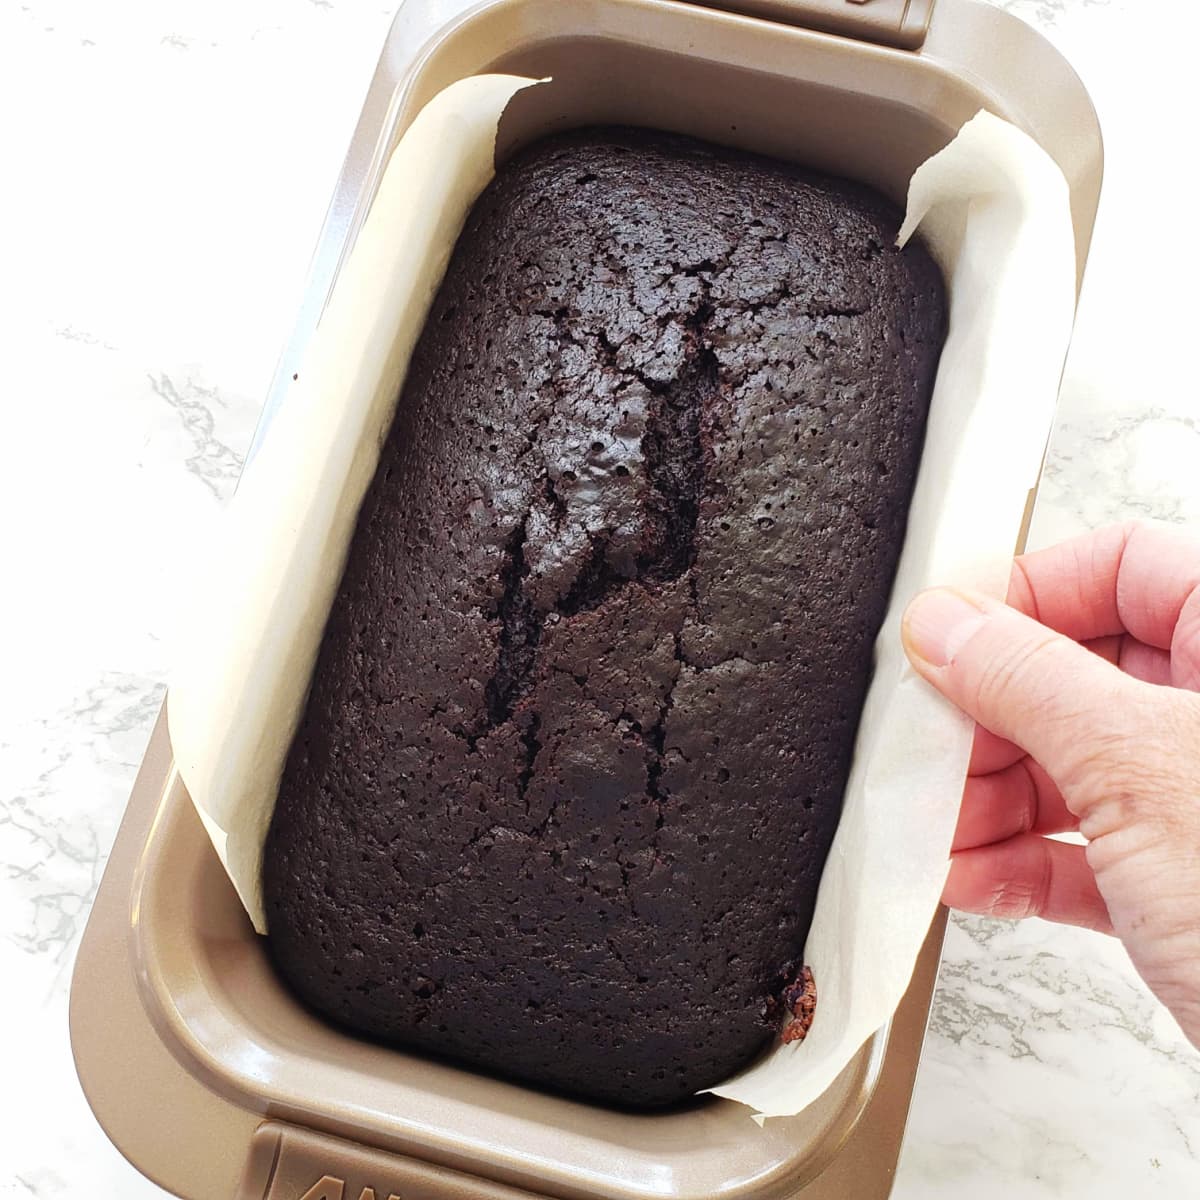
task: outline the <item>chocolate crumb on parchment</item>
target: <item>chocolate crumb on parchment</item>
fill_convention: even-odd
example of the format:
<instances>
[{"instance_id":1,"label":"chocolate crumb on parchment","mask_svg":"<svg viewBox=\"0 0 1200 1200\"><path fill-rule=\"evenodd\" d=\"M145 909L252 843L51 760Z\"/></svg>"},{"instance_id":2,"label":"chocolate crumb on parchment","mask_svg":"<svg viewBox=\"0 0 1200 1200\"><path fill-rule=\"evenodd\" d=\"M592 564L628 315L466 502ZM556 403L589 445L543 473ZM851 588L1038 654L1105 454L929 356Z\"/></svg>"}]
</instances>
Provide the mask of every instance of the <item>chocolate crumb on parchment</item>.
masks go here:
<instances>
[{"instance_id":1,"label":"chocolate crumb on parchment","mask_svg":"<svg viewBox=\"0 0 1200 1200\"><path fill-rule=\"evenodd\" d=\"M782 996L783 1006L787 1014L780 1036L781 1043L801 1042L806 1038L814 1019L817 997L815 982L812 971L805 965L796 979L784 989Z\"/></svg>"}]
</instances>

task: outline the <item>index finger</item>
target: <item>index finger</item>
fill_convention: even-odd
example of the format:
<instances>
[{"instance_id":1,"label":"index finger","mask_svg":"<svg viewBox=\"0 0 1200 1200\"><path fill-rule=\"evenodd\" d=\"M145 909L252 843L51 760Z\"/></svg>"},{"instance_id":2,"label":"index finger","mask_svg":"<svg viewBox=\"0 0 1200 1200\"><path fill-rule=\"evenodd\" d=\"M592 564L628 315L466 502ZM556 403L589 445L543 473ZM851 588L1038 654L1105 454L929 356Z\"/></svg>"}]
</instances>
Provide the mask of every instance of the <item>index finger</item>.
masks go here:
<instances>
[{"instance_id":1,"label":"index finger","mask_svg":"<svg viewBox=\"0 0 1200 1200\"><path fill-rule=\"evenodd\" d=\"M1146 645L1168 649L1184 603L1200 586L1200 541L1178 530L1134 521L1089 533L1015 559L1007 603L1052 629L1081 642L1127 632Z\"/></svg>"}]
</instances>

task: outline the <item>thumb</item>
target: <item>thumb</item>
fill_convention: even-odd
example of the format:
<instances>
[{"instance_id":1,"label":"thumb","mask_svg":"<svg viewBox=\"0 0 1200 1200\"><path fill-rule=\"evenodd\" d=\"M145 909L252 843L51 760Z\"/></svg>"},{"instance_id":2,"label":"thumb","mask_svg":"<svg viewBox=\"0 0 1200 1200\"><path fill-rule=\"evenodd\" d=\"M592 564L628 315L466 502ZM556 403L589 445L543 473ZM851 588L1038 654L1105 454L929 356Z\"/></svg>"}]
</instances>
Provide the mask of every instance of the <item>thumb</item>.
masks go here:
<instances>
[{"instance_id":1,"label":"thumb","mask_svg":"<svg viewBox=\"0 0 1200 1200\"><path fill-rule=\"evenodd\" d=\"M902 625L904 647L915 669L956 705L989 730L1013 742L1033 756L1064 791L1095 765L1098 749L1115 750L1137 731L1145 687L1085 648L1002 603L977 593L940 588L920 593L907 608Z\"/></svg>"}]
</instances>

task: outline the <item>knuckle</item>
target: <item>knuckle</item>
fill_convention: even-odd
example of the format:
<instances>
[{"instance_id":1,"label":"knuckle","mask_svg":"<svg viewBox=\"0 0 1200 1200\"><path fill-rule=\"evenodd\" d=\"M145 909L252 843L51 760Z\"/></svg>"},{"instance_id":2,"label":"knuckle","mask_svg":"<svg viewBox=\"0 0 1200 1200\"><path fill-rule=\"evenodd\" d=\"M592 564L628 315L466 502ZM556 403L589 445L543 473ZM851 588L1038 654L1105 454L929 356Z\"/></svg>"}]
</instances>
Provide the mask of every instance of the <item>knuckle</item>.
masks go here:
<instances>
[{"instance_id":1,"label":"knuckle","mask_svg":"<svg viewBox=\"0 0 1200 1200\"><path fill-rule=\"evenodd\" d=\"M1136 826L1186 833L1191 841L1200 841L1200 698L1147 687L1125 704L1112 726L1093 730L1080 744L1078 758L1063 787L1086 817L1085 836L1095 837Z\"/></svg>"},{"instance_id":2,"label":"knuckle","mask_svg":"<svg viewBox=\"0 0 1200 1200\"><path fill-rule=\"evenodd\" d=\"M1003 710L1010 707L1014 699L1025 700L1029 692L1028 683L1040 673L1056 635L1047 634L1045 638L1032 644L1006 644L993 648L979 672L977 688L981 705L991 710Z\"/></svg>"},{"instance_id":3,"label":"knuckle","mask_svg":"<svg viewBox=\"0 0 1200 1200\"><path fill-rule=\"evenodd\" d=\"M1091 729L1107 735L1108 726L1103 714L1117 706L1104 703L1091 688L1072 688L1063 677L1063 666L1059 652L1061 635L1047 631L1040 639L997 647L984 663L978 677L978 702L982 711L995 714L1015 733L1035 726L1060 734L1058 740L1065 744L1079 740L1081 729L1086 735Z\"/></svg>"},{"instance_id":4,"label":"knuckle","mask_svg":"<svg viewBox=\"0 0 1200 1200\"><path fill-rule=\"evenodd\" d=\"M1040 915L1044 910L1049 881L1044 860L1039 870L1028 876L998 880L994 885L988 904L988 914L1000 919L1020 920Z\"/></svg>"},{"instance_id":5,"label":"knuckle","mask_svg":"<svg viewBox=\"0 0 1200 1200\"><path fill-rule=\"evenodd\" d=\"M1097 728L1093 727L1080 737L1065 783L1074 790L1086 793L1128 793L1131 798L1141 790L1145 773L1145 742L1130 730L1119 728Z\"/></svg>"},{"instance_id":6,"label":"knuckle","mask_svg":"<svg viewBox=\"0 0 1200 1200\"><path fill-rule=\"evenodd\" d=\"M1014 833L1019 836L1032 832L1037 822L1039 803L1037 783L1031 774L1026 760L1021 760L1008 770L1013 784L1013 798L1012 809L1015 826Z\"/></svg>"}]
</instances>

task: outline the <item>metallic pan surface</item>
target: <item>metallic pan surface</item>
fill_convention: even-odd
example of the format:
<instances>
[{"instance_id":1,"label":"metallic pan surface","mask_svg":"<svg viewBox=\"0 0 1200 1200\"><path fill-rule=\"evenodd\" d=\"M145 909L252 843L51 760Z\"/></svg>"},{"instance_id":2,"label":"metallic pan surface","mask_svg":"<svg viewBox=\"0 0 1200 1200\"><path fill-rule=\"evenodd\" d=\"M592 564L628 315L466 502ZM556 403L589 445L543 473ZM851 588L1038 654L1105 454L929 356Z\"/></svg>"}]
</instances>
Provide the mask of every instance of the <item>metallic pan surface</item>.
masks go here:
<instances>
[{"instance_id":1,"label":"metallic pan surface","mask_svg":"<svg viewBox=\"0 0 1200 1200\"><path fill-rule=\"evenodd\" d=\"M934 981L944 917L935 921L908 994L889 1027L873 1037L821 1100L800 1116L756 1128L738 1106L708 1101L668 1115L629 1115L570 1101L350 1038L305 1013L276 980L181 788L160 717L114 848L80 952L72 993L72 1035L80 1077L97 1116L119 1148L148 1176L187 1197L337 1197L554 1196L568 1198L733 1197L873 1200L889 1193ZM498 156L543 133L603 120L672 129L788 158L872 182L899 200L910 172L982 106L1016 122L1037 138L1068 175L1081 270L1098 198L1101 157L1099 133L1087 95L1065 62L1034 31L977 0L938 0L922 52L908 52L666 0L489 0L437 26L427 5L410 0L397 17L366 102L313 262L305 301L265 407L255 445L280 405L380 178L388 154L424 101L457 78L494 69L555 78L519 96L501 126Z\"/></svg>"}]
</instances>

